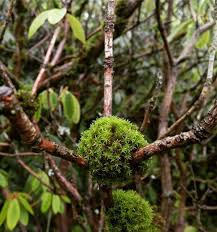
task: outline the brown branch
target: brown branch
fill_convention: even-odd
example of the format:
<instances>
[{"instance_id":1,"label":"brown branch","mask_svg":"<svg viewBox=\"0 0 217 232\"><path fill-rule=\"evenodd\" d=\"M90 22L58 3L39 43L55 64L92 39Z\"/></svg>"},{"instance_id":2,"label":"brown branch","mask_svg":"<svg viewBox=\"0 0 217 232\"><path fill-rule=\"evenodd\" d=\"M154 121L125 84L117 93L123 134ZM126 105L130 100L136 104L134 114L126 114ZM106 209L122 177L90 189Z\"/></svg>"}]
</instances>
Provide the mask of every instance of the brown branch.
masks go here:
<instances>
[{"instance_id":1,"label":"brown branch","mask_svg":"<svg viewBox=\"0 0 217 232\"><path fill-rule=\"evenodd\" d=\"M26 114L23 110L18 101L11 88L4 86L0 86L0 101L3 105L3 114L9 119L11 123L16 129L21 137L22 141L36 148L41 151L45 151L52 155L69 161L74 162L83 167L87 166L87 161L81 157L77 155L71 150L62 145L58 144L43 137L41 135L39 131L30 120Z\"/></svg>"},{"instance_id":2,"label":"brown branch","mask_svg":"<svg viewBox=\"0 0 217 232\"><path fill-rule=\"evenodd\" d=\"M38 87L39 83L43 80L46 70L46 66L47 66L51 56L55 43L60 32L60 26L58 26L55 30L52 38L49 45L48 49L44 58L44 60L43 64L35 81L32 89L32 95L35 95L37 92Z\"/></svg>"},{"instance_id":3,"label":"brown branch","mask_svg":"<svg viewBox=\"0 0 217 232\"><path fill-rule=\"evenodd\" d=\"M215 24L213 20L212 22L209 22L202 26L197 29L193 34L189 41L186 42L186 46L184 46L184 48L180 55L179 56L175 61L175 64L178 64L187 58L191 53L199 37L208 30Z\"/></svg>"},{"instance_id":4,"label":"brown branch","mask_svg":"<svg viewBox=\"0 0 217 232\"><path fill-rule=\"evenodd\" d=\"M41 153L27 152L18 153L12 154L10 153L0 152L0 156L13 157L19 157L17 156L21 157L22 155L22 157L33 156L38 156L43 155Z\"/></svg>"},{"instance_id":5,"label":"brown branch","mask_svg":"<svg viewBox=\"0 0 217 232\"><path fill-rule=\"evenodd\" d=\"M207 73L207 77L200 95L197 101L180 117L174 124L169 127L167 131L162 137L164 136L164 137L168 135L173 131L189 116L196 110L197 110L209 95L210 89L212 85L213 79L213 72L215 57L217 46L217 24L215 24L213 34L213 40L210 49L209 56L208 69ZM215 18L214 17L214 22L216 22L217 14L217 12Z\"/></svg>"},{"instance_id":6,"label":"brown branch","mask_svg":"<svg viewBox=\"0 0 217 232\"><path fill-rule=\"evenodd\" d=\"M7 27L8 25L13 12L13 8L15 3L15 0L11 0L10 3L7 13L6 18L2 27L2 29L0 35L0 45L2 41Z\"/></svg>"},{"instance_id":7,"label":"brown branch","mask_svg":"<svg viewBox=\"0 0 217 232\"><path fill-rule=\"evenodd\" d=\"M46 157L50 165L54 172L54 174L57 179L59 183L73 198L74 199L77 201L81 201L82 199L78 191L74 185L73 187L73 184L68 181L62 174L57 166L55 162L49 154L47 157Z\"/></svg>"},{"instance_id":8,"label":"brown branch","mask_svg":"<svg viewBox=\"0 0 217 232\"><path fill-rule=\"evenodd\" d=\"M167 54L168 60L171 67L175 64L174 63L172 55L170 49L169 44L167 40L166 32L162 24L160 14L160 0L156 0L156 17L158 25L159 30L163 41L165 50Z\"/></svg>"},{"instance_id":9,"label":"brown branch","mask_svg":"<svg viewBox=\"0 0 217 232\"><path fill-rule=\"evenodd\" d=\"M16 92L15 86L13 84L11 80L9 74L8 76L8 71L6 67L0 59L0 69L2 73L1 75L3 76L4 81L7 85L8 86L13 89L14 92Z\"/></svg>"},{"instance_id":10,"label":"brown branch","mask_svg":"<svg viewBox=\"0 0 217 232\"><path fill-rule=\"evenodd\" d=\"M18 157L17 161L24 169L37 179L45 186L51 191L53 191L53 188L45 182L39 177L37 173L36 173L24 162L19 158Z\"/></svg>"},{"instance_id":11,"label":"brown branch","mask_svg":"<svg viewBox=\"0 0 217 232\"><path fill-rule=\"evenodd\" d=\"M184 146L188 144L193 144L202 142L203 140L208 138L208 137L216 126L217 124L217 101L216 101L213 107L205 117L203 120L202 120L190 130L186 132L183 132L177 135L158 140L142 148L135 152L133 158L132 162L133 164L137 164L143 160L145 160L156 154L158 154L171 149Z\"/></svg>"}]
</instances>

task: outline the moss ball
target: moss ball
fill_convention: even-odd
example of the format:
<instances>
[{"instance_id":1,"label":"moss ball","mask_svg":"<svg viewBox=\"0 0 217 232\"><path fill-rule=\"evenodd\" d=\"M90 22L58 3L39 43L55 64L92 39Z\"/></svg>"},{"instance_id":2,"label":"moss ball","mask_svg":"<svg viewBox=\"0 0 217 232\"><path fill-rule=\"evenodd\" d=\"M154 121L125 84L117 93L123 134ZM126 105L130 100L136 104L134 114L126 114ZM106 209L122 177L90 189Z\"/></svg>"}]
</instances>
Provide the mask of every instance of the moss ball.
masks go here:
<instances>
[{"instance_id":1,"label":"moss ball","mask_svg":"<svg viewBox=\"0 0 217 232\"><path fill-rule=\"evenodd\" d=\"M132 176L133 170L130 164L132 157L134 151L141 147L147 145L147 141L145 140L143 135L139 132L137 126L133 124L128 121L114 116L108 117L103 117L96 120L90 127L90 128L83 133L78 147L78 153L89 161L89 168L91 172L93 177L98 181L102 181L107 183L111 183L128 180Z\"/></svg>"},{"instance_id":2,"label":"moss ball","mask_svg":"<svg viewBox=\"0 0 217 232\"><path fill-rule=\"evenodd\" d=\"M122 232L152 232L154 227L152 225L153 215L153 211L149 203L145 200L138 194L134 191L128 190L130 191L117 190L113 192L113 206L106 211L106 221L109 231Z\"/></svg>"}]
</instances>

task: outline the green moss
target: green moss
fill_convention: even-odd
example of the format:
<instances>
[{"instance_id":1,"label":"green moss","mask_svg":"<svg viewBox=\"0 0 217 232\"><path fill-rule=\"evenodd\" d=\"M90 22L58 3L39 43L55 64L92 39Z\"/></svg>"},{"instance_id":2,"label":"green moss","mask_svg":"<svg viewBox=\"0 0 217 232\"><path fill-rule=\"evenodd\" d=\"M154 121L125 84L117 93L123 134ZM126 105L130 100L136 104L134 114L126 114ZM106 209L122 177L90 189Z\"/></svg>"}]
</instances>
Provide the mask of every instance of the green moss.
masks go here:
<instances>
[{"instance_id":1,"label":"green moss","mask_svg":"<svg viewBox=\"0 0 217 232\"><path fill-rule=\"evenodd\" d=\"M152 225L153 215L153 211L149 203L145 200L138 194L134 191L129 191L117 190L113 192L113 207L109 208L106 212L106 222L110 231L121 232L152 232L154 227Z\"/></svg>"},{"instance_id":2,"label":"green moss","mask_svg":"<svg viewBox=\"0 0 217 232\"><path fill-rule=\"evenodd\" d=\"M38 101L32 97L31 92L32 91L23 90L19 90L16 95L22 107L26 114L30 117L32 117L37 110L39 106Z\"/></svg>"},{"instance_id":3,"label":"green moss","mask_svg":"<svg viewBox=\"0 0 217 232\"><path fill-rule=\"evenodd\" d=\"M111 183L128 180L132 175L134 170L132 168L130 164L132 157L133 152L137 149L146 145L147 143L142 134L137 130L137 126L133 124L126 120L113 116L109 117L105 117L97 119L91 126L88 130L83 133L78 147L78 153L86 159L88 160L90 170L94 178L105 183Z\"/></svg>"}]
</instances>

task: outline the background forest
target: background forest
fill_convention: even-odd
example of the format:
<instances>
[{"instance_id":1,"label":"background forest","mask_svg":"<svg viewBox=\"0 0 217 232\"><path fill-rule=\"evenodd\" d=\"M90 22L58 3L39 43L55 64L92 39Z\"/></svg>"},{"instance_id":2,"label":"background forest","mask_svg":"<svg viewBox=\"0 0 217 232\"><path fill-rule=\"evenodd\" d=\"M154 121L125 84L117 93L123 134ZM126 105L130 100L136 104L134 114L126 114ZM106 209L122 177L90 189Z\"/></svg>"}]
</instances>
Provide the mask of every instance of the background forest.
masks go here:
<instances>
[{"instance_id":1,"label":"background forest","mask_svg":"<svg viewBox=\"0 0 217 232\"><path fill-rule=\"evenodd\" d=\"M161 231L190 232L217 232L217 139L216 135L217 115L216 91L217 85L215 62L215 54L217 46L217 2L209 0L84 0L0 0L0 162L0 231L35 231L88 232L92 231L137 232L157 232ZM118 117L102 117L112 115Z\"/></svg>"}]
</instances>

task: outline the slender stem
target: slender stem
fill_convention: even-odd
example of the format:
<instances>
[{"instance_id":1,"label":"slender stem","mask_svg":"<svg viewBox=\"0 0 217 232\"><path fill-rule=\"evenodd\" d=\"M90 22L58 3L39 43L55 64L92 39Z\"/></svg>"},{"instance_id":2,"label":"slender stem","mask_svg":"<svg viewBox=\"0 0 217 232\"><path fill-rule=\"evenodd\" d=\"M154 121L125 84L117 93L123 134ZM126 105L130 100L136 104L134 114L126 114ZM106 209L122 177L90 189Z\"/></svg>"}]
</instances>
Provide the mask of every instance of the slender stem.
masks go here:
<instances>
[{"instance_id":1,"label":"slender stem","mask_svg":"<svg viewBox=\"0 0 217 232\"><path fill-rule=\"evenodd\" d=\"M4 37L5 32L9 23L9 21L11 17L13 12L13 8L15 4L15 0L11 0L7 13L6 18L2 27L2 29L0 33L0 43L1 43Z\"/></svg>"},{"instance_id":2,"label":"slender stem","mask_svg":"<svg viewBox=\"0 0 217 232\"><path fill-rule=\"evenodd\" d=\"M104 37L105 58L105 62L104 67L105 65L104 76L104 116L108 116L112 115L112 90L113 70L113 40L114 24L115 4L115 0L108 0L107 9L105 20Z\"/></svg>"},{"instance_id":3,"label":"slender stem","mask_svg":"<svg viewBox=\"0 0 217 232\"><path fill-rule=\"evenodd\" d=\"M46 66L47 66L51 56L55 43L60 32L60 26L58 26L55 30L52 38L47 51L46 55L45 55L43 64L35 81L32 89L32 95L35 95L37 92L38 87L41 81L43 80L45 72L46 72Z\"/></svg>"}]
</instances>

